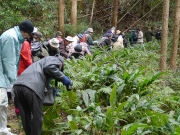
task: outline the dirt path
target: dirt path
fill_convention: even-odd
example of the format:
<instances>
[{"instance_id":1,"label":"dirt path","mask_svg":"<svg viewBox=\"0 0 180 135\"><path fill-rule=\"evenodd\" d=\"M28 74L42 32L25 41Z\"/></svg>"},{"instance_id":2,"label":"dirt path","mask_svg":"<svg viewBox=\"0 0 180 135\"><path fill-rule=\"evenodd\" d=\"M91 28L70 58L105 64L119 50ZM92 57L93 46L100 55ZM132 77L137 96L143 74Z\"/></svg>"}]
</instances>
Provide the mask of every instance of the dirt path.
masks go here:
<instances>
[{"instance_id":1,"label":"dirt path","mask_svg":"<svg viewBox=\"0 0 180 135\"><path fill-rule=\"evenodd\" d=\"M24 133L22 127L21 121L19 117L18 119L16 115L15 116L14 108L14 104L12 100L10 104L9 102L8 111L8 119L7 124L10 129L11 127L11 132L18 135L24 135Z\"/></svg>"}]
</instances>

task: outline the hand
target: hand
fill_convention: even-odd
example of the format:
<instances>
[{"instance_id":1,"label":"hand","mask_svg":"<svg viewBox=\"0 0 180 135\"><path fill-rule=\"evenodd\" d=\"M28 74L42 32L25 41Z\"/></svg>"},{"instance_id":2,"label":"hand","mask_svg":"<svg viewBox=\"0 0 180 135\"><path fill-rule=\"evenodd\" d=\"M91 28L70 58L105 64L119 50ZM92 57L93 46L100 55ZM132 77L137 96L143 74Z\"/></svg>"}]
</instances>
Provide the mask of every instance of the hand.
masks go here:
<instances>
[{"instance_id":1,"label":"hand","mask_svg":"<svg viewBox=\"0 0 180 135\"><path fill-rule=\"evenodd\" d=\"M72 84L71 80L66 76L65 76L62 82L64 84L62 85L68 86Z\"/></svg>"}]
</instances>

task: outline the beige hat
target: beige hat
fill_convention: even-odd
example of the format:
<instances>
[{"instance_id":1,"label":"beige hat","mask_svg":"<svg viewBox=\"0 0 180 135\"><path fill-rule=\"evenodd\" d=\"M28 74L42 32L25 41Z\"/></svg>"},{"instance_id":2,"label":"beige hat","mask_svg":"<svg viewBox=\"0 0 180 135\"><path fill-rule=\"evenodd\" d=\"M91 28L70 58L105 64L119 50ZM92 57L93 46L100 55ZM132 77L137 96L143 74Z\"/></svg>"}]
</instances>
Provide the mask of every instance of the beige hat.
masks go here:
<instances>
[{"instance_id":1,"label":"beige hat","mask_svg":"<svg viewBox=\"0 0 180 135\"><path fill-rule=\"evenodd\" d=\"M121 33L121 31L120 30L116 30L116 33L117 35Z\"/></svg>"},{"instance_id":2,"label":"beige hat","mask_svg":"<svg viewBox=\"0 0 180 135\"><path fill-rule=\"evenodd\" d=\"M87 31L93 33L93 29L92 28L88 28Z\"/></svg>"},{"instance_id":3,"label":"beige hat","mask_svg":"<svg viewBox=\"0 0 180 135\"><path fill-rule=\"evenodd\" d=\"M55 48L58 48L59 46L59 40L55 38L51 38L53 39L49 40L50 45Z\"/></svg>"},{"instance_id":4,"label":"beige hat","mask_svg":"<svg viewBox=\"0 0 180 135\"><path fill-rule=\"evenodd\" d=\"M68 36L64 39L70 42L73 42L74 41L73 38L74 37Z\"/></svg>"}]
</instances>

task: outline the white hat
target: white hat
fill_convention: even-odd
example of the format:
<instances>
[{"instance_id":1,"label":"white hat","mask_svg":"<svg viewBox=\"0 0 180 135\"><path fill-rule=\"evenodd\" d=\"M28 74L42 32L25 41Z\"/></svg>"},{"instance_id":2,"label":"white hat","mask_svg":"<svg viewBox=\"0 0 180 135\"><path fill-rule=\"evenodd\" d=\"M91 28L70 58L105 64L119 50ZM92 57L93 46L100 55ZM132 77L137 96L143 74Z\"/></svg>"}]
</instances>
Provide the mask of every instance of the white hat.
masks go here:
<instances>
[{"instance_id":1,"label":"white hat","mask_svg":"<svg viewBox=\"0 0 180 135\"><path fill-rule=\"evenodd\" d=\"M93 29L92 28L88 28L87 31L93 33Z\"/></svg>"},{"instance_id":2,"label":"white hat","mask_svg":"<svg viewBox=\"0 0 180 135\"><path fill-rule=\"evenodd\" d=\"M38 30L35 26L34 29L32 33L34 33L38 31Z\"/></svg>"},{"instance_id":3,"label":"white hat","mask_svg":"<svg viewBox=\"0 0 180 135\"><path fill-rule=\"evenodd\" d=\"M53 39L49 40L50 45L55 48L58 48L59 46L59 40L55 38L51 38Z\"/></svg>"},{"instance_id":4,"label":"white hat","mask_svg":"<svg viewBox=\"0 0 180 135\"><path fill-rule=\"evenodd\" d=\"M65 39L70 42L73 42L74 41L73 37L69 36L68 35Z\"/></svg>"}]
</instances>

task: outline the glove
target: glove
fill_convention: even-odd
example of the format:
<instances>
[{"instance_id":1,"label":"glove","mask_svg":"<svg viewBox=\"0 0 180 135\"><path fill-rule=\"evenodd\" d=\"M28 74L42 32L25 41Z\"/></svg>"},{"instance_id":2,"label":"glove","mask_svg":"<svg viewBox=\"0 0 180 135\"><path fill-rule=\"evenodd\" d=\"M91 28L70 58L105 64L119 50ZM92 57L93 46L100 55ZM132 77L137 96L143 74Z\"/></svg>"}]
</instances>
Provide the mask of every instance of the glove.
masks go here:
<instances>
[{"instance_id":1,"label":"glove","mask_svg":"<svg viewBox=\"0 0 180 135\"><path fill-rule=\"evenodd\" d=\"M67 90L69 90L67 91L71 90L71 86L73 85L72 81L66 76L65 75L63 82L62 80L63 85L65 85Z\"/></svg>"},{"instance_id":2,"label":"glove","mask_svg":"<svg viewBox=\"0 0 180 135\"><path fill-rule=\"evenodd\" d=\"M66 86L71 85L71 83L70 79L66 76L65 76L62 82L64 86L65 85Z\"/></svg>"}]
</instances>

